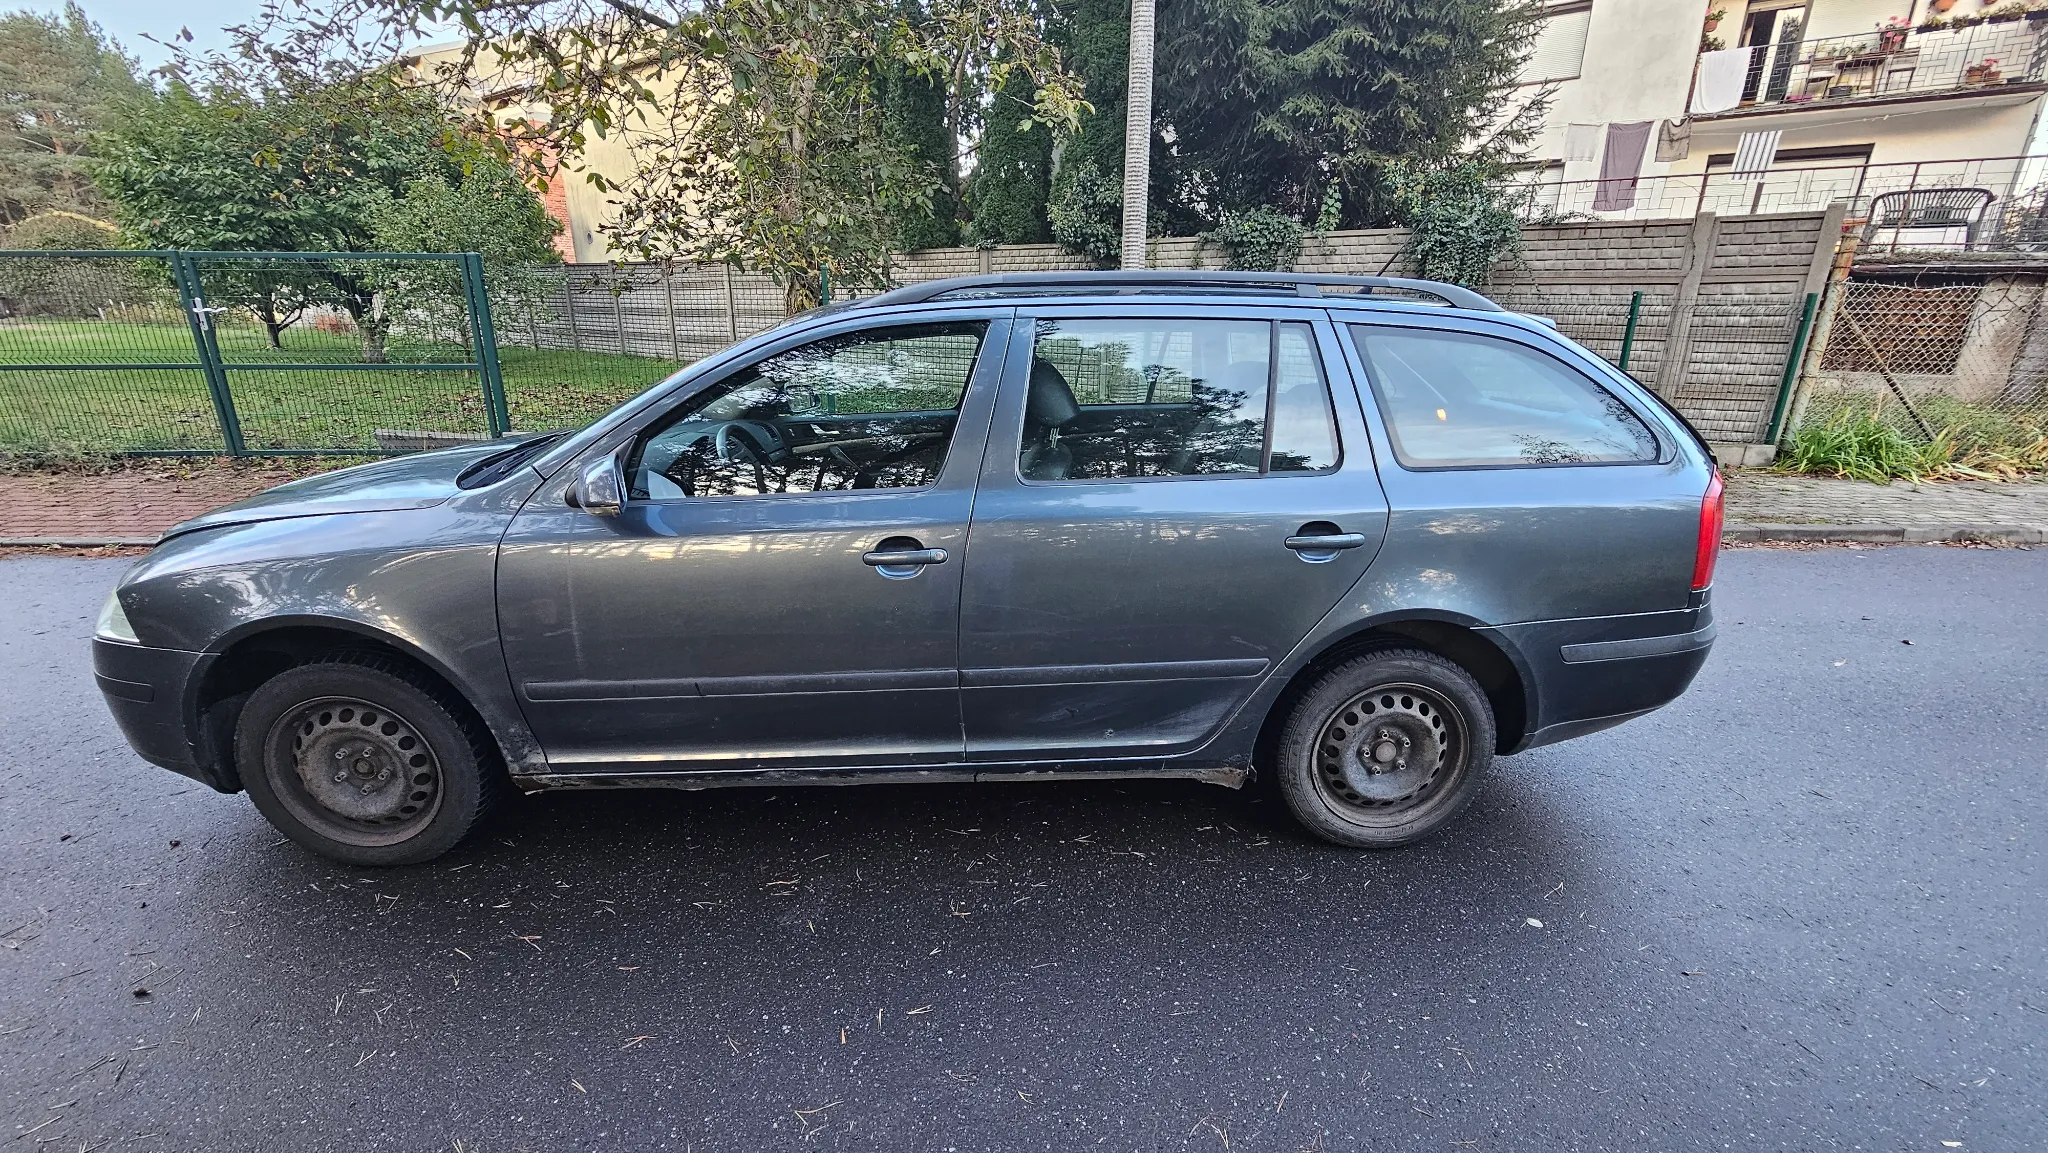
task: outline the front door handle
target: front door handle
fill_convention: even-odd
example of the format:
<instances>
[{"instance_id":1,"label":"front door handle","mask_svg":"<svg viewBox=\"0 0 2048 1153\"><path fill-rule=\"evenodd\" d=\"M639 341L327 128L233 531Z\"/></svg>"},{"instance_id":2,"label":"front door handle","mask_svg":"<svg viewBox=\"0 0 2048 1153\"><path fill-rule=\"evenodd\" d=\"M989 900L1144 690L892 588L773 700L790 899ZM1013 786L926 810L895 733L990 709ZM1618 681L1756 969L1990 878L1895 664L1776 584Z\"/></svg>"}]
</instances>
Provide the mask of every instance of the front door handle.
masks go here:
<instances>
[{"instance_id":1,"label":"front door handle","mask_svg":"<svg viewBox=\"0 0 2048 1153\"><path fill-rule=\"evenodd\" d=\"M861 560L883 577L894 580L902 580L916 577L925 566L944 563L949 557L944 548L927 548L917 538L909 536L893 536L880 541L873 550L863 553Z\"/></svg>"},{"instance_id":2,"label":"front door handle","mask_svg":"<svg viewBox=\"0 0 2048 1153\"><path fill-rule=\"evenodd\" d=\"M1337 533L1320 535L1296 535L1287 537L1284 542L1286 548L1299 552L1321 552L1351 549L1361 547L1368 543L1367 535L1358 533Z\"/></svg>"},{"instance_id":3,"label":"front door handle","mask_svg":"<svg viewBox=\"0 0 2048 1153\"><path fill-rule=\"evenodd\" d=\"M919 549L878 549L864 553L861 559L866 565L880 569L889 568L919 566L943 563L948 559L947 550L939 548L923 548Z\"/></svg>"}]
</instances>

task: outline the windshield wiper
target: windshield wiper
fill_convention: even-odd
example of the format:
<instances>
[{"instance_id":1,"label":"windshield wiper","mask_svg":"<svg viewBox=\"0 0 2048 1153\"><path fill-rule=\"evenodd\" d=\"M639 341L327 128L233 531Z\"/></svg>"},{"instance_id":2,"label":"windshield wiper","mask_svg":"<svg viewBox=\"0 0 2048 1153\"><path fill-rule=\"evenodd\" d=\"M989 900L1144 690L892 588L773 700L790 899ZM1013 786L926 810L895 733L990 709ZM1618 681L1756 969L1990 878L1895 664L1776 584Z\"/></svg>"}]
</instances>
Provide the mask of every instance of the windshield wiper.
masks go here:
<instances>
[{"instance_id":1,"label":"windshield wiper","mask_svg":"<svg viewBox=\"0 0 2048 1153\"><path fill-rule=\"evenodd\" d=\"M464 490L487 486L505 478L543 450L566 436L565 430L534 437L497 454L484 458L459 475L456 482L458 487Z\"/></svg>"}]
</instances>

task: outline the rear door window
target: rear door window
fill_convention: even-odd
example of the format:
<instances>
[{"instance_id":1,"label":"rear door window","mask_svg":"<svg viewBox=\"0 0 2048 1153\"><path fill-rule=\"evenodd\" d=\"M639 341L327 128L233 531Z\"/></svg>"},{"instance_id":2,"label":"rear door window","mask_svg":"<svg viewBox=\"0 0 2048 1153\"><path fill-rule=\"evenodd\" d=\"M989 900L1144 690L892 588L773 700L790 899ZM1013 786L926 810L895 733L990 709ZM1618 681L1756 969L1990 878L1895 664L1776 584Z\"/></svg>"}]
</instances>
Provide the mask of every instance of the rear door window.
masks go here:
<instances>
[{"instance_id":1,"label":"rear door window","mask_svg":"<svg viewBox=\"0 0 2048 1153\"><path fill-rule=\"evenodd\" d=\"M1029 481L1112 480L1324 471L1338 465L1339 447L1327 384L1308 323L1223 319L1041 319L1036 322L1031 381L1019 456L1020 473Z\"/></svg>"},{"instance_id":2,"label":"rear door window","mask_svg":"<svg viewBox=\"0 0 2048 1153\"><path fill-rule=\"evenodd\" d=\"M1355 325L1351 328L1399 463L1410 468L1451 468L1564 465L1655 461L1659 455L1658 440L1643 421L1616 395L1556 358L1508 340L1460 332Z\"/></svg>"}]
</instances>

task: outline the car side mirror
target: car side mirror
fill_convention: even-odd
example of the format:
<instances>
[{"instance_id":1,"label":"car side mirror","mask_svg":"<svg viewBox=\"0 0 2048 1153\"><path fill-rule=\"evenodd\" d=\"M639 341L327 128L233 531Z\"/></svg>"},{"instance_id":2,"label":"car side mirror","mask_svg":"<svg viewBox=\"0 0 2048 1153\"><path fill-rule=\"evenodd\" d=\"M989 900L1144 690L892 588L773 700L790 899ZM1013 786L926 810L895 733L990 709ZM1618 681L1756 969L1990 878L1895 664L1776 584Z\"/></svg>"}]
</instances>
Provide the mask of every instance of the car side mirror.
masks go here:
<instances>
[{"instance_id":1,"label":"car side mirror","mask_svg":"<svg viewBox=\"0 0 2048 1153\"><path fill-rule=\"evenodd\" d=\"M607 517L619 515L624 498L623 474L617 455L608 455L584 465L568 489L566 495L567 503L594 515Z\"/></svg>"}]
</instances>

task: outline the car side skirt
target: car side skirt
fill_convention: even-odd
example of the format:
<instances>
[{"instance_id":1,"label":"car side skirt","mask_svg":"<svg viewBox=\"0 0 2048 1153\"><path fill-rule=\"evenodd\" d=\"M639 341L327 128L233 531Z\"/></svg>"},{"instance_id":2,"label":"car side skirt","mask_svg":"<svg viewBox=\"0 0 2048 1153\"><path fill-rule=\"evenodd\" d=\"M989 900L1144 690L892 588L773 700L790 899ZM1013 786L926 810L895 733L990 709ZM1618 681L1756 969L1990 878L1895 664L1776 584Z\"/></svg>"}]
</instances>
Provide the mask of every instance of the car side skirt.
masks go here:
<instances>
[{"instance_id":1,"label":"car side skirt","mask_svg":"<svg viewBox=\"0 0 2048 1153\"><path fill-rule=\"evenodd\" d=\"M1132 779L1185 779L1239 789L1250 778L1249 766L1222 764L1203 765L1151 760L1112 761L883 767L852 769L772 769L515 774L512 779L525 792L609 788L666 788L692 791L719 788L830 785L1015 782Z\"/></svg>"}]
</instances>

